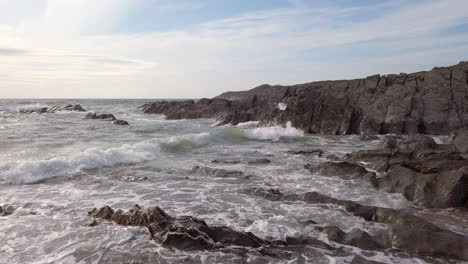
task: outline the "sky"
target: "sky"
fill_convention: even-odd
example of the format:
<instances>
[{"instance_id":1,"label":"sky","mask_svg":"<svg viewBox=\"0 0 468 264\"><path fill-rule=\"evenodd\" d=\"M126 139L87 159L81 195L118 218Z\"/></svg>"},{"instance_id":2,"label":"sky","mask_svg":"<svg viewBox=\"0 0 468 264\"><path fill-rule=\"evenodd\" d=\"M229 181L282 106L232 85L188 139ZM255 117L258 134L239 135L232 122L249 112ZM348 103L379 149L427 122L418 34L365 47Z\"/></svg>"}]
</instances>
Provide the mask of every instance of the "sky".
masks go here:
<instances>
[{"instance_id":1,"label":"sky","mask_svg":"<svg viewBox=\"0 0 468 264\"><path fill-rule=\"evenodd\" d=\"M191 98L212 97L226 91L245 90L264 84L281 84L286 85L323 80L360 78L379 73L383 74L429 70L436 66L449 66L468 59L468 0L462 0L199 0L0 0L0 98Z\"/></svg>"}]
</instances>

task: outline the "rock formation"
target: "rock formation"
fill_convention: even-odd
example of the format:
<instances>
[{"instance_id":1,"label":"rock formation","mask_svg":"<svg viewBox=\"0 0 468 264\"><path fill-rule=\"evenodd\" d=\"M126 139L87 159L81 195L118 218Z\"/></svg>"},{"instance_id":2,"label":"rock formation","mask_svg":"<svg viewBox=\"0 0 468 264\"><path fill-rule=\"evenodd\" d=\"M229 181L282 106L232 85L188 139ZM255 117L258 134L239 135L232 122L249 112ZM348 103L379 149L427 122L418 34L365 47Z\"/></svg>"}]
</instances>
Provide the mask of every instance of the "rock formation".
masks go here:
<instances>
[{"instance_id":1,"label":"rock formation","mask_svg":"<svg viewBox=\"0 0 468 264\"><path fill-rule=\"evenodd\" d=\"M54 108L43 107L35 109L20 110L20 113L30 114L31 113L43 114L46 113L54 113L60 111L74 111L83 112L87 111L80 105L78 104L76 105L68 105L64 107L60 108L61 107L52 107Z\"/></svg>"},{"instance_id":2,"label":"rock formation","mask_svg":"<svg viewBox=\"0 0 468 264\"><path fill-rule=\"evenodd\" d=\"M450 67L435 68L430 71L405 74L374 75L362 79L331 81L322 81L290 86L277 86L263 85L248 91L224 93L212 99L202 99L198 101L162 101L142 106L142 112L164 114L169 119L218 118L221 124L236 124L249 121L259 121L264 124L275 123L284 124L290 120L293 126L302 129L306 132L331 135L360 134L368 135L373 134L449 134L454 130L468 126L468 62L462 62Z\"/></svg>"}]
</instances>

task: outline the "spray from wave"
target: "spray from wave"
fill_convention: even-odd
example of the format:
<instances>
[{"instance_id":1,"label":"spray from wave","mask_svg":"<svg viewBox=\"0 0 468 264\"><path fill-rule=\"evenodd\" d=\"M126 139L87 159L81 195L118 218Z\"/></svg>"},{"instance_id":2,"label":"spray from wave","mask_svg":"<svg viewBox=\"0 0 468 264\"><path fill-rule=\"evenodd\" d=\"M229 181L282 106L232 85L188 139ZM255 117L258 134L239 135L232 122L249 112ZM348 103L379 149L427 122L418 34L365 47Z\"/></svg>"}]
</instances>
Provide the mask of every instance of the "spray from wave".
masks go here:
<instances>
[{"instance_id":1,"label":"spray from wave","mask_svg":"<svg viewBox=\"0 0 468 264\"><path fill-rule=\"evenodd\" d=\"M243 130L237 127L226 127L214 132L208 133L190 134L162 139L157 139L149 140L133 144L128 144L103 150L95 148L88 149L72 155L52 158L53 159L34 161L20 161L0 164L0 183L17 184L23 184L36 183L50 178L78 173L88 169L93 169L114 166L124 164L133 164L157 159L166 152L186 152L192 149L203 147L208 145L225 144L236 144L250 140L268 140L277 141L282 138L297 137L301 137L304 135L303 131L293 128L290 123L285 127L266 127Z\"/></svg>"}]
</instances>

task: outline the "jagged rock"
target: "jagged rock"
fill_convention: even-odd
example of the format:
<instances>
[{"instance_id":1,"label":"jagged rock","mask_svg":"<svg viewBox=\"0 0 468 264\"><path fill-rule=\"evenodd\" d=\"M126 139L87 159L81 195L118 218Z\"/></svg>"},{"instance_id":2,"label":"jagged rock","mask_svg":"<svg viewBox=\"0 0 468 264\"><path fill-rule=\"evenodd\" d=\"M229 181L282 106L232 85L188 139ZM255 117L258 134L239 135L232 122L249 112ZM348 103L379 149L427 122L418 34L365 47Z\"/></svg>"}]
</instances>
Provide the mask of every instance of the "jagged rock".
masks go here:
<instances>
[{"instance_id":1,"label":"jagged rock","mask_svg":"<svg viewBox=\"0 0 468 264\"><path fill-rule=\"evenodd\" d=\"M404 140L394 149L385 148L387 149L368 150L360 151L346 155L345 160L352 162L365 162L367 166L380 172L384 172L380 178L366 178L375 186L389 192L397 192L402 194L409 200L420 206L435 208L462 207L468 207L468 161L463 155L450 145L443 144L437 145L432 138L421 135L413 135Z\"/></svg>"},{"instance_id":2,"label":"jagged rock","mask_svg":"<svg viewBox=\"0 0 468 264\"><path fill-rule=\"evenodd\" d=\"M80 105L79 104L75 105L68 105L58 110L61 111L76 111L83 112L87 111Z\"/></svg>"},{"instance_id":3,"label":"jagged rock","mask_svg":"<svg viewBox=\"0 0 468 264\"><path fill-rule=\"evenodd\" d=\"M245 192L263 197L273 201L296 201L300 200L309 203L325 203L338 205L343 207L347 211L368 221L383 223L388 224L389 226L377 232L376 236L371 236L365 232L358 230L354 230L349 233L345 233L340 229L336 227L314 227L318 230L325 233L330 239L339 243L356 246L365 249L373 250L394 248L406 252L424 256L450 258L460 260L468 260L468 238L438 226L413 213L409 210L399 210L395 209L361 205L355 202L337 199L314 192L310 192L303 194L273 195L264 190L256 188L245 190Z\"/></svg>"},{"instance_id":4,"label":"jagged rock","mask_svg":"<svg viewBox=\"0 0 468 264\"><path fill-rule=\"evenodd\" d=\"M313 156L322 157L324 153L324 151L319 149L316 149L312 150L302 150L296 151L290 150L292 151L288 151L288 153L296 155L305 155L309 156L309 155Z\"/></svg>"},{"instance_id":5,"label":"jagged rock","mask_svg":"<svg viewBox=\"0 0 468 264\"><path fill-rule=\"evenodd\" d=\"M221 178L230 177L235 177L237 178L242 177L245 175L240 171L230 171L223 169L218 169L214 168L206 167L195 166L192 170L192 173L195 173L207 175L215 177L223 177Z\"/></svg>"},{"instance_id":6,"label":"jagged rock","mask_svg":"<svg viewBox=\"0 0 468 264\"><path fill-rule=\"evenodd\" d=\"M16 209L12 206L8 204L4 204L6 205L0 206L0 216L7 216L13 214Z\"/></svg>"},{"instance_id":7,"label":"jagged rock","mask_svg":"<svg viewBox=\"0 0 468 264\"><path fill-rule=\"evenodd\" d=\"M448 134L452 131L467 126L468 122L467 72L468 62L461 62L457 65L443 68L436 68L430 71L404 74L375 75L360 79L333 81L322 81L290 86L277 86L263 85L248 91L224 93L212 99L204 99L197 101L158 102L142 106L143 112L164 114L169 119L196 118L218 118L220 125L252 121L258 121L262 124L278 123L283 124L291 120L293 126L302 129L306 132L332 135L355 134L369 135L380 134ZM288 106L279 108L278 103Z\"/></svg>"},{"instance_id":8,"label":"jagged rock","mask_svg":"<svg viewBox=\"0 0 468 264\"><path fill-rule=\"evenodd\" d=\"M90 112L85 117L85 119L100 119L105 120L109 119L113 121L117 120L114 115L110 114L98 114Z\"/></svg>"},{"instance_id":9,"label":"jagged rock","mask_svg":"<svg viewBox=\"0 0 468 264\"><path fill-rule=\"evenodd\" d=\"M464 129L462 129L454 131L451 136L451 142L456 149L463 154L468 154L468 129L466 128Z\"/></svg>"},{"instance_id":10,"label":"jagged rock","mask_svg":"<svg viewBox=\"0 0 468 264\"><path fill-rule=\"evenodd\" d=\"M246 162L251 165L267 164L271 163L271 160L267 159L256 159L258 160L253 160Z\"/></svg>"},{"instance_id":11,"label":"jagged rock","mask_svg":"<svg viewBox=\"0 0 468 264\"><path fill-rule=\"evenodd\" d=\"M91 216L113 221L120 225L131 226L140 226L147 227L151 235L151 238L155 240L163 246L185 250L212 250L227 246L236 246L257 248L268 245L271 243L261 239L250 233L239 232L227 227L216 227L208 226L203 220L188 216L176 217L170 216L159 207L155 207L144 210L140 206L136 205L126 213L120 210L115 211L111 208L107 206L97 209L95 208L89 212Z\"/></svg>"},{"instance_id":12,"label":"jagged rock","mask_svg":"<svg viewBox=\"0 0 468 264\"><path fill-rule=\"evenodd\" d=\"M113 119L112 124L117 125L128 125L130 124L126 121L122 120L114 120Z\"/></svg>"}]
</instances>

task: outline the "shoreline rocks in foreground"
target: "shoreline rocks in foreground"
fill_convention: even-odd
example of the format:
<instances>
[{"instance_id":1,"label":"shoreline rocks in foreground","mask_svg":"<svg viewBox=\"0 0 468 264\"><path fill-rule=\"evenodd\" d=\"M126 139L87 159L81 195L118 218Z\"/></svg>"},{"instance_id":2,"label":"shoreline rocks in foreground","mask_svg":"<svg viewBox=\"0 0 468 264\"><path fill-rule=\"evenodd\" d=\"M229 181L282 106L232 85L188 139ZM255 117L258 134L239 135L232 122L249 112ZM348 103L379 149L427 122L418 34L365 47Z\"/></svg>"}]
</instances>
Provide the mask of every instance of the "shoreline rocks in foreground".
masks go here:
<instances>
[{"instance_id":1,"label":"shoreline rocks in foreground","mask_svg":"<svg viewBox=\"0 0 468 264\"><path fill-rule=\"evenodd\" d=\"M169 119L217 118L220 125L227 124L235 125L242 122L259 121L263 124L285 124L290 120L294 127L301 129L308 133L331 135L360 134L366 135L379 134L449 134L453 131L468 126L468 62L461 62L455 66L436 68L428 71L406 74L373 75L362 79L331 81L322 81L290 86L278 86L263 85L248 91L224 93L212 99L202 99L196 102L192 100L180 101L163 101L146 104L139 108L145 113L163 114Z\"/></svg>"}]
</instances>

